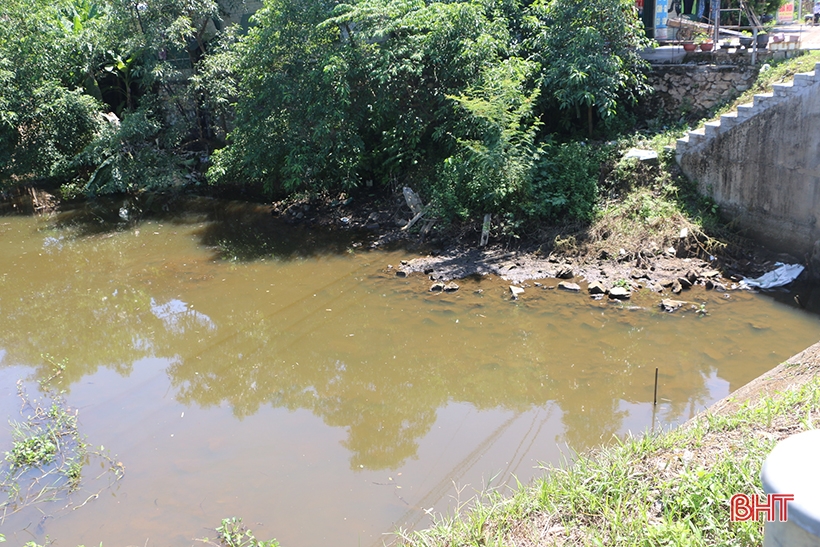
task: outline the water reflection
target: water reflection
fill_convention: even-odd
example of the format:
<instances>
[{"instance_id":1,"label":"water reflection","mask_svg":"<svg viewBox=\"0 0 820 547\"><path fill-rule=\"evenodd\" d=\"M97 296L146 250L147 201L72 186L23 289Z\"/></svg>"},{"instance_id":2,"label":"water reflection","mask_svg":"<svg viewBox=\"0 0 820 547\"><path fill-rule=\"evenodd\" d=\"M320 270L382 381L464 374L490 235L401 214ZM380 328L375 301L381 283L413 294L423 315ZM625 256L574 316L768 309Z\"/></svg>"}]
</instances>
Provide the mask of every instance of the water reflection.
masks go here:
<instances>
[{"instance_id":1,"label":"water reflection","mask_svg":"<svg viewBox=\"0 0 820 547\"><path fill-rule=\"evenodd\" d=\"M178 299L172 299L163 304L159 304L151 297L150 304L151 312L158 318L163 321L166 330L170 331L176 334L183 334L188 330L199 328L203 328L207 330L216 330L216 325L208 316L189 308L188 304ZM114 296L118 293L115 289Z\"/></svg>"},{"instance_id":2,"label":"water reflection","mask_svg":"<svg viewBox=\"0 0 820 547\"><path fill-rule=\"evenodd\" d=\"M398 279L386 265L406 257L402 254L354 252L344 240L284 240L263 209L230 205L217 215L210 201L190 214L143 222L115 218L112 225L72 214L50 221L10 217L0 218L0 367L29 367L38 380L53 376L53 366L40 357L45 352L69 364L57 381L68 391L107 368L126 378L147 360L162 360L170 394L183 405L216 411L227 407L235 423L265 415L265 407L315 415L339 440L346 454L340 463L354 472L398 469L427 454L441 427L468 432L476 444L457 458L429 464L436 479L425 494L403 503L416 507L401 522L412 521L466 469L475 466L516 474L547 449L535 443L546 436L577 451L626 432L651 428L654 369L660 368L660 399L654 418L663 425L681 421L814 341L814 319L749 293L733 293L728 300L718 294L691 292L686 297L705 303L710 315L660 313L655 296L637 296L633 309L547 288L529 287L520 301L509 301L507 284L492 278L466 279L456 294L431 294L424 278ZM123 395L122 414L156 403L135 393ZM147 458L148 448L135 447L129 458ZM510 451L496 454L500 442Z\"/></svg>"}]
</instances>

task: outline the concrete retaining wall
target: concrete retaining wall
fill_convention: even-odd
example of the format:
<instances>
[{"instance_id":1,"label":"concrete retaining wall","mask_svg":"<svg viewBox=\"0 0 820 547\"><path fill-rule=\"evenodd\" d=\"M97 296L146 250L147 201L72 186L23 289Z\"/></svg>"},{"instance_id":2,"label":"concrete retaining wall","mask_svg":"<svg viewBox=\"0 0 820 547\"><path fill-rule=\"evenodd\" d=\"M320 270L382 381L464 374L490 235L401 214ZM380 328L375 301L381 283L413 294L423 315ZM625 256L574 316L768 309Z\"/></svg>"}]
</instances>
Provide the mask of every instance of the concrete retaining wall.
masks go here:
<instances>
[{"instance_id":1,"label":"concrete retaining wall","mask_svg":"<svg viewBox=\"0 0 820 547\"><path fill-rule=\"evenodd\" d=\"M820 75L820 63L814 72L796 75L793 82L775 85L773 93L755 95L753 103L739 106L737 111L721 116L720 121L707 123L678 141L676 151L678 162L686 176L696 181L701 192L712 197L720 206L723 213L732 219L752 237L775 249L795 254L810 253L815 240L820 239L820 228L817 224L820 213Z\"/></svg>"}]
</instances>

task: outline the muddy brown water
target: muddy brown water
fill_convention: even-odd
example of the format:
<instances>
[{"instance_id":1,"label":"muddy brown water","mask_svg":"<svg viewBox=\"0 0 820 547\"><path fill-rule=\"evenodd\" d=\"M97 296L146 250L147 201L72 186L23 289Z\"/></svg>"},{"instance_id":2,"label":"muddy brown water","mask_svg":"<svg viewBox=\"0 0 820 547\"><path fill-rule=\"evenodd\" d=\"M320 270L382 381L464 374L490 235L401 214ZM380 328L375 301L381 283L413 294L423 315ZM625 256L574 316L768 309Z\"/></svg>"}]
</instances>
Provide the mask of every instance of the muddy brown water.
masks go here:
<instances>
[{"instance_id":1,"label":"muddy brown water","mask_svg":"<svg viewBox=\"0 0 820 547\"><path fill-rule=\"evenodd\" d=\"M62 510L68 501L79 506L87 495L34 506L7 517L0 528L12 545L49 538L56 545L193 545L195 538L212 537L222 517L240 516L260 538L277 537L284 547L380 545L395 528L427 526L430 513L451 511L483 487L529 480L543 472L539 466L630 432L672 427L818 340L817 316L749 292L713 293L690 291L684 297L709 311L704 317L690 309L667 315L657 310L658 295L640 295L624 306L554 289L555 280L532 283L518 301L510 301L508 284L497 278L467 279L454 294L431 294L423 275L400 279L387 267L412 256L402 252L370 251L349 239L271 224L263 208L209 201L161 220L133 222L93 210L47 217L0 215L0 452L11 449L11 428L4 419L21 420L15 382L23 378L30 392L54 371L42 355L67 362L67 369L54 381L79 414L81 431L92 446L102 445L126 467L125 477L77 510ZM652 406L655 367L660 368L659 405ZM88 464L84 477L99 473Z\"/></svg>"}]
</instances>

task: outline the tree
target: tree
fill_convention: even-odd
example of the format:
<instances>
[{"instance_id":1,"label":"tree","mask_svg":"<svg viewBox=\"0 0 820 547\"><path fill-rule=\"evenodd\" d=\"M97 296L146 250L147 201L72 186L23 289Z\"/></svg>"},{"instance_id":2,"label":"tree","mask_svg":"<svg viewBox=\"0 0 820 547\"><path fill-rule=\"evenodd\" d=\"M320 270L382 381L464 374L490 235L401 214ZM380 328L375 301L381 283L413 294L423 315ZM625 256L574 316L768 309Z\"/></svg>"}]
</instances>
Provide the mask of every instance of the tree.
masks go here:
<instances>
[{"instance_id":1,"label":"tree","mask_svg":"<svg viewBox=\"0 0 820 547\"><path fill-rule=\"evenodd\" d=\"M255 18L256 26L238 49L241 95L237 103L236 124L227 148L217 154L214 168L208 173L215 182L248 177L272 190L286 190L355 187L365 180L386 184L396 175L423 185L434 173L438 162L450 155L457 145L453 132L465 114L456 110L450 95L458 95L479 81L483 70L500 62L508 55L510 37L505 18L496 3L471 1L450 3L396 0L364 0L354 5L333 5L320 2L272 0Z\"/></svg>"},{"instance_id":2,"label":"tree","mask_svg":"<svg viewBox=\"0 0 820 547\"><path fill-rule=\"evenodd\" d=\"M637 98L650 92L645 75L649 65L639 57L639 51L649 45L632 0L591 0L583 2L572 0L537 0L529 8L533 33L528 42L529 50L542 66L542 96L546 102L545 109L553 105L562 111L574 113L579 120L585 110L588 132L592 133L594 111L602 119L614 116L625 103L634 102Z\"/></svg>"},{"instance_id":3,"label":"tree","mask_svg":"<svg viewBox=\"0 0 820 547\"><path fill-rule=\"evenodd\" d=\"M179 171L178 148L201 119L185 108L178 108L174 116L170 115L185 91L177 58L172 60L169 54L186 56L182 59L194 68L205 51L203 34L217 15L216 0L161 0L146 2L127 0L61 0L53 3L42 0L9 0L0 4L0 137L0 184L49 178L68 183L69 193L96 193L130 191L176 183L184 178L167 174ZM101 113L114 111L124 123L107 124ZM154 148L143 156L133 151ZM199 124L199 139L205 131ZM125 120L135 113L135 120Z\"/></svg>"},{"instance_id":4,"label":"tree","mask_svg":"<svg viewBox=\"0 0 820 547\"><path fill-rule=\"evenodd\" d=\"M54 176L60 173L70 161L92 138L97 125L94 115L99 107L96 99L68 86L81 83L74 78L73 65L64 62L67 56L67 32L56 8L45 1L25 2L21 0L9 0L0 6L0 77L2 84L0 90L0 185L14 177L19 181L33 176L38 178Z\"/></svg>"},{"instance_id":5,"label":"tree","mask_svg":"<svg viewBox=\"0 0 820 547\"><path fill-rule=\"evenodd\" d=\"M463 131L473 138L462 137L458 139L459 148L455 154L443 161L439 171L437 196L444 197L456 196L453 205L467 214L471 211L504 211L509 205L518 203L524 198L536 160L543 151L542 146L535 142L540 123L533 115L533 109L539 90L534 84L533 74L539 68L535 63L513 57L483 71L481 82L467 89L463 95L449 97L470 115L463 125L472 126Z\"/></svg>"}]
</instances>

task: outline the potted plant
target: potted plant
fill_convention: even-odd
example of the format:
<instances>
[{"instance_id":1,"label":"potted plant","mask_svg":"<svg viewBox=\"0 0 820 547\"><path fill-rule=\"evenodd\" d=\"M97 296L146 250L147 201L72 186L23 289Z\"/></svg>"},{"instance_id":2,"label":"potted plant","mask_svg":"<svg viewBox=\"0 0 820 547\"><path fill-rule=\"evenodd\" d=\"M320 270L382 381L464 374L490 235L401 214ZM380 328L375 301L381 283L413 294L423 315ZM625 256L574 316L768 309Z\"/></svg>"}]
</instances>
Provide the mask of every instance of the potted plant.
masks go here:
<instances>
[{"instance_id":1,"label":"potted plant","mask_svg":"<svg viewBox=\"0 0 820 547\"><path fill-rule=\"evenodd\" d=\"M741 47L748 49L752 46L754 39L751 32L747 31L742 31L742 35L739 39Z\"/></svg>"},{"instance_id":2,"label":"potted plant","mask_svg":"<svg viewBox=\"0 0 820 547\"><path fill-rule=\"evenodd\" d=\"M684 50L688 52L692 52L696 50L697 49L697 45L693 42L683 42L682 45Z\"/></svg>"},{"instance_id":3,"label":"potted plant","mask_svg":"<svg viewBox=\"0 0 820 547\"><path fill-rule=\"evenodd\" d=\"M758 49L766 49L769 39L769 35L764 31L760 31L757 35L757 45Z\"/></svg>"},{"instance_id":4,"label":"potted plant","mask_svg":"<svg viewBox=\"0 0 820 547\"><path fill-rule=\"evenodd\" d=\"M722 39L720 45L720 49L724 49L727 50L731 48L732 46L731 39L727 38L723 38L725 39Z\"/></svg>"},{"instance_id":5,"label":"potted plant","mask_svg":"<svg viewBox=\"0 0 820 547\"><path fill-rule=\"evenodd\" d=\"M706 34L702 33L698 33L695 38L695 44L700 47L701 51L707 52L712 50L714 45L711 40Z\"/></svg>"}]
</instances>

